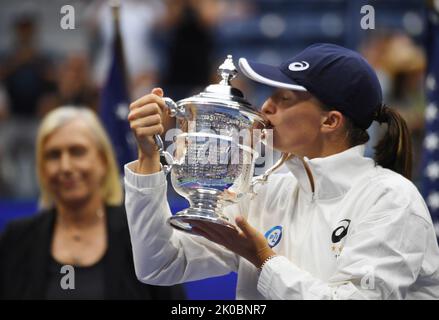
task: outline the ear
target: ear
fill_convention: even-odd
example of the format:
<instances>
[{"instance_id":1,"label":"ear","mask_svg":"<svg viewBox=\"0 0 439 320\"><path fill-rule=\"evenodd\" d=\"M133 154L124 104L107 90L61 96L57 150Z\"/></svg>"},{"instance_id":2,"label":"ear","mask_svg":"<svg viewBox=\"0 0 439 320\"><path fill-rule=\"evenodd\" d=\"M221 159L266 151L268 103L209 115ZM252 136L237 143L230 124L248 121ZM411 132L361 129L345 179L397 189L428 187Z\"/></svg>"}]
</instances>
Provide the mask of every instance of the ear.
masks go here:
<instances>
[{"instance_id":1,"label":"ear","mask_svg":"<svg viewBox=\"0 0 439 320\"><path fill-rule=\"evenodd\" d=\"M322 119L322 124L321 128L322 132L326 133L333 132L337 130L343 126L344 121L344 117L341 112L334 110L332 111L328 111L323 114Z\"/></svg>"}]
</instances>

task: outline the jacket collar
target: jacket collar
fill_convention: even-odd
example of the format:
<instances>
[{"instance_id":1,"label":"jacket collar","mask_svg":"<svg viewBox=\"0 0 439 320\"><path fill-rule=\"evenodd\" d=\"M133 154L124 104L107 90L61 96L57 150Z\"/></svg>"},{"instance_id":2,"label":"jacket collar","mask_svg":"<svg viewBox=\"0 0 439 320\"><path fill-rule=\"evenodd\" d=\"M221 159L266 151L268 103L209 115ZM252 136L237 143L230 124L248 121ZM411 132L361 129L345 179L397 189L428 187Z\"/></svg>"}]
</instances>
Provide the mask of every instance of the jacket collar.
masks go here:
<instances>
[{"instance_id":1,"label":"jacket collar","mask_svg":"<svg viewBox=\"0 0 439 320\"><path fill-rule=\"evenodd\" d=\"M309 200L324 200L336 198L344 195L361 177L366 172L375 166L374 160L370 158L364 157L365 145L359 145L346 150L342 152L327 157L310 159L306 157L302 158L294 157L286 161L286 165L298 181L301 190L304 191L305 197ZM314 191L313 193L310 180L306 171L304 162L309 167L314 183Z\"/></svg>"}]
</instances>

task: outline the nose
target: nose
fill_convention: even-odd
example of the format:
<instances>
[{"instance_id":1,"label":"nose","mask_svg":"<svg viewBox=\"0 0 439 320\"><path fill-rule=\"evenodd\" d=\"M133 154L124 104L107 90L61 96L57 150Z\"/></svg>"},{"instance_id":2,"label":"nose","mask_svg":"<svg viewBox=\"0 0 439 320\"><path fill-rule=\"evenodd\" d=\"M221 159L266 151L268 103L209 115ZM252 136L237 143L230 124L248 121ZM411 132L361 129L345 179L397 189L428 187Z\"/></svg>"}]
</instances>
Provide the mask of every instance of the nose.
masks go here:
<instances>
[{"instance_id":1,"label":"nose","mask_svg":"<svg viewBox=\"0 0 439 320\"><path fill-rule=\"evenodd\" d=\"M268 98L264 103L261 109L261 111L264 115L268 116L274 114L276 111L276 106L272 98Z\"/></svg>"},{"instance_id":2,"label":"nose","mask_svg":"<svg viewBox=\"0 0 439 320\"><path fill-rule=\"evenodd\" d=\"M60 167L61 171L66 173L71 172L72 167L71 158L68 152L64 152L61 154L60 163Z\"/></svg>"}]
</instances>

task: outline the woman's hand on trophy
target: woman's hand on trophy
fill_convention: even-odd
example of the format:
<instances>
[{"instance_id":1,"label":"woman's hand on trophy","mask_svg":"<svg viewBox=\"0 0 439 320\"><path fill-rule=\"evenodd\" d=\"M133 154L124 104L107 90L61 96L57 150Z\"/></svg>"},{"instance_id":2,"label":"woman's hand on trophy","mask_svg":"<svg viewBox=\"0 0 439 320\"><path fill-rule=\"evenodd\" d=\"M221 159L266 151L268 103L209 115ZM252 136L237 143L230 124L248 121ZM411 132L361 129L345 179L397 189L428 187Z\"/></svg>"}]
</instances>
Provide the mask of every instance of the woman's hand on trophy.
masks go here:
<instances>
[{"instance_id":1,"label":"woman's hand on trophy","mask_svg":"<svg viewBox=\"0 0 439 320\"><path fill-rule=\"evenodd\" d=\"M167 115L165 101L162 99L163 95L163 90L160 88L154 88L151 93L142 97L130 104L130 111L128 116L128 120L137 142L139 154L139 159L138 166L134 169L139 173L148 174L160 171L160 157L153 136L157 134L162 134L164 130L163 118L166 113Z\"/></svg>"},{"instance_id":2,"label":"woman's hand on trophy","mask_svg":"<svg viewBox=\"0 0 439 320\"><path fill-rule=\"evenodd\" d=\"M211 241L221 245L248 260L258 268L260 268L266 259L276 254L270 247L264 235L249 224L246 219L241 216L238 216L235 221L239 229L227 227L222 225L195 220L191 221L192 231L197 234L206 238Z\"/></svg>"}]
</instances>

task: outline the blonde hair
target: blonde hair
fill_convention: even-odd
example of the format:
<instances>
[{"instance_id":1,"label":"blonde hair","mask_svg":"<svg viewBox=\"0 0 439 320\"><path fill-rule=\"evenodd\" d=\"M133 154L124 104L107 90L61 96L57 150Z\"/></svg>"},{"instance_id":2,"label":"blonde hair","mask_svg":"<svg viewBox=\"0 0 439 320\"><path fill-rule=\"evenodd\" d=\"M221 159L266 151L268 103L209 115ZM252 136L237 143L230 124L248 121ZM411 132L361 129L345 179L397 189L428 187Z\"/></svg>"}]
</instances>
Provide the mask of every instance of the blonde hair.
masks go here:
<instances>
[{"instance_id":1,"label":"blonde hair","mask_svg":"<svg viewBox=\"0 0 439 320\"><path fill-rule=\"evenodd\" d=\"M48 113L43 119L39 127L36 143L36 156L37 176L40 189L40 199L39 203L41 208L49 208L53 206L53 199L44 182L43 177L43 146L48 136L59 128L75 119L80 119L90 129L98 148L104 158L107 165L106 174L102 185L101 192L105 203L109 205L121 205L123 196L118 167L116 163L115 155L109 138L105 130L94 112L88 108L71 106L62 106Z\"/></svg>"}]
</instances>

